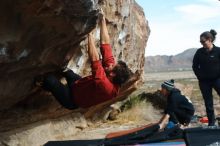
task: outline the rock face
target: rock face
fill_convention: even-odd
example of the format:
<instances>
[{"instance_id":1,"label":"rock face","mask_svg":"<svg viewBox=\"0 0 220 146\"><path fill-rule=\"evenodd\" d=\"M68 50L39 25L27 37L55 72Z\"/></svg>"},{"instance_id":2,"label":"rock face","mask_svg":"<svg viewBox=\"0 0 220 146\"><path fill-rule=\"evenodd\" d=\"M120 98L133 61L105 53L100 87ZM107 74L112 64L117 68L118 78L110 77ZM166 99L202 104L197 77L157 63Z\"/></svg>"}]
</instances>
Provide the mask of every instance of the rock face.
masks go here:
<instances>
[{"instance_id":1,"label":"rock face","mask_svg":"<svg viewBox=\"0 0 220 146\"><path fill-rule=\"evenodd\" d=\"M79 55L80 50L79 45L85 35L95 27L97 17L94 13L92 1L74 1L76 2L66 1L60 2L55 0L37 1L19 1L10 0L6 2L0 2L1 19L0 30L1 31L0 40L2 45L1 50L1 65L0 90L1 96L0 101L2 104L1 109L7 109L31 94L32 90L33 77L40 73L44 72L53 71L63 66L67 63L68 59L67 57L68 51L73 50L73 54ZM80 8L82 9L75 9L75 7ZM80 16L76 15L80 13Z\"/></svg>"},{"instance_id":2,"label":"rock face","mask_svg":"<svg viewBox=\"0 0 220 146\"><path fill-rule=\"evenodd\" d=\"M87 55L86 36L91 30L95 29L94 34L97 41L97 48L99 40L99 28L97 25L97 18L98 8L102 7L106 15L107 25L110 35L114 56L118 59L126 61L133 72L140 70L142 72L144 65L144 51L149 34L149 28L142 9L138 6L134 0L62 0L24 0L20 1L12 0L0 1L0 70L0 101L1 105L0 110L0 144L9 145L39 145L48 140L46 132L41 138L41 141L37 144L29 139L25 142L24 137L21 144L19 137L24 133L31 135L32 131L26 125L34 122L38 122L34 129L38 129L39 125L44 126L43 130L48 128L44 121L53 118L57 119L61 116L68 115L73 112L64 109L57 103L51 95L42 90L33 87L33 81L35 76L47 72L57 72L62 67L67 66L80 75L84 76L90 73L90 66ZM14 135L15 128L19 128L16 135ZM59 136L52 136L52 139L59 139ZM11 140L11 137L18 140L16 142ZM55 123L53 126L56 127Z\"/></svg>"}]
</instances>

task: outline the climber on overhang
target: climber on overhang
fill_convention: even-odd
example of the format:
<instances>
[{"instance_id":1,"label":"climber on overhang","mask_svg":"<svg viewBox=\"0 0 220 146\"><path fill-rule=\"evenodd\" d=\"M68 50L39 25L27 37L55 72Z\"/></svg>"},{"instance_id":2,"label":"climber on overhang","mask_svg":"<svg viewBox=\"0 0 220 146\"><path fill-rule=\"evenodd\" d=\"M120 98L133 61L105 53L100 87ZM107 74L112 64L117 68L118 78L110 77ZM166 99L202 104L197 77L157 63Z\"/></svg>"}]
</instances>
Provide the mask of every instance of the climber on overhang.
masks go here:
<instances>
[{"instance_id":1,"label":"climber on overhang","mask_svg":"<svg viewBox=\"0 0 220 146\"><path fill-rule=\"evenodd\" d=\"M100 24L100 41L101 45L100 50L102 57L101 61L95 44L95 42L91 32L88 36L88 55L91 62L92 75L83 78L79 75L75 73L70 69L62 73L67 81L67 85L63 85L55 76L51 74L47 75L42 75L36 79L36 85L39 85L46 90L50 91L61 105L68 109L74 109L79 107L86 108L112 99L116 97L119 92L120 86L128 80L132 74L131 70L127 67L126 62L120 61L116 64L112 53L112 49L110 45L110 40L103 11L101 10L99 22Z\"/></svg>"}]
</instances>

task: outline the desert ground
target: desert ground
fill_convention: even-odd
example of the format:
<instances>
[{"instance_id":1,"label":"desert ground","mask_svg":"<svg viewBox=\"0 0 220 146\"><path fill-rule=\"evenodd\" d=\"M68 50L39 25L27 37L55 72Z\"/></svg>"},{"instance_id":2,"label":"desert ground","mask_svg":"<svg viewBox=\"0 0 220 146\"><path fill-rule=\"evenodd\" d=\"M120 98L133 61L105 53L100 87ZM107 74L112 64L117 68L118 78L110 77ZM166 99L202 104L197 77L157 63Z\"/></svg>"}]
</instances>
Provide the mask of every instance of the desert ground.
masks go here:
<instances>
[{"instance_id":1,"label":"desert ground","mask_svg":"<svg viewBox=\"0 0 220 146\"><path fill-rule=\"evenodd\" d=\"M95 124L91 124L92 126L83 130L73 137L76 139L89 139L93 134L92 138L100 138L104 137L107 133L141 126L149 123L153 123L158 121L161 115L161 111L155 110L153 106L149 103L141 103L126 111L119 114L116 120L103 122L101 121ZM143 83L138 90L133 93L130 98L131 98L143 92L154 92L159 89L162 82L166 80L173 79L175 80L176 87L181 89L182 92L189 97L195 106L196 110L196 114L203 116L205 116L205 110L203 100L198 86L198 82L195 76L192 71L179 71L175 72L163 72L149 73L145 73L143 77ZM214 91L215 101L216 113L219 114L219 98Z\"/></svg>"},{"instance_id":2,"label":"desert ground","mask_svg":"<svg viewBox=\"0 0 220 146\"><path fill-rule=\"evenodd\" d=\"M139 103L132 107L132 108L120 113L115 120L104 120L106 121L100 120L99 122L95 121L90 121L92 122L89 127L84 128L80 131L75 134L68 137L62 139L77 139L75 140L84 139L91 139L104 138L106 134L117 131L129 129L142 126L150 123L154 123L158 121L161 116L161 111L156 109L149 103ZM134 97L144 92L148 93L150 92L154 92L159 89L162 82L170 79L174 79L177 88L181 89L182 93L188 96L192 101L195 106L196 110L196 114L203 116L205 116L205 110L204 105L200 91L198 86L198 82L192 71L183 71L181 72L174 72L146 73L143 77L143 83L138 90L133 93L129 98ZM220 113L219 102L219 98L216 93L214 93L215 99L215 105L216 113L218 114Z\"/></svg>"},{"instance_id":3,"label":"desert ground","mask_svg":"<svg viewBox=\"0 0 220 146\"><path fill-rule=\"evenodd\" d=\"M196 114L203 116L207 115L206 114L203 99L198 85L198 81L196 77L193 72L194 71L177 71L173 72L163 72L149 73L145 73L144 78L144 83L140 90L142 90L146 92L152 92L158 89L160 89L160 86L163 81L173 79L175 80L175 84L177 88L181 89L182 93L190 98L193 103L195 106L196 110ZM219 108L220 102L219 97L215 91L213 89L214 103L215 111L217 115L220 115L220 106Z\"/></svg>"}]
</instances>

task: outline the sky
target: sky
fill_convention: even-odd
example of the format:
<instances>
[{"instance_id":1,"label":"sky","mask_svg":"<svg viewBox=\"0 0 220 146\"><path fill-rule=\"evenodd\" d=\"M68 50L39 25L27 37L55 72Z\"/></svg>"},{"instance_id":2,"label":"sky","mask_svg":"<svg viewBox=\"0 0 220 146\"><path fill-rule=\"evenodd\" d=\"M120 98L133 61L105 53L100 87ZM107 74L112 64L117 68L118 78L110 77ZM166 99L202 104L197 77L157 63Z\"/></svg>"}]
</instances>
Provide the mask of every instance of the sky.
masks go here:
<instances>
[{"instance_id":1,"label":"sky","mask_svg":"<svg viewBox=\"0 0 220 146\"><path fill-rule=\"evenodd\" d=\"M217 33L216 40L214 43L216 46L220 46L220 0L135 0L144 10L146 19L147 19L151 31L149 39L147 43L146 51L145 52L145 56L166 55L175 55L182 52L187 49L192 48L200 48L201 46L199 39L200 34L205 31L210 31L210 29L215 29Z\"/></svg>"}]
</instances>

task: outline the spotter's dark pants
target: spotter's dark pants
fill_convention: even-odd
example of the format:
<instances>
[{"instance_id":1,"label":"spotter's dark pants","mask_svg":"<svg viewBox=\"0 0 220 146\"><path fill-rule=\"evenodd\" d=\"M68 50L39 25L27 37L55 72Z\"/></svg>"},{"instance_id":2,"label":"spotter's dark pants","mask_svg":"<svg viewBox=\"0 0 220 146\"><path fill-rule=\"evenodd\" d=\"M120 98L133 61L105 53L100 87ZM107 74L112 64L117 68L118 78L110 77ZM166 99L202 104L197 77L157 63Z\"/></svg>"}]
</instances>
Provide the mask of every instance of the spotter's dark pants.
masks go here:
<instances>
[{"instance_id":1,"label":"spotter's dark pants","mask_svg":"<svg viewBox=\"0 0 220 146\"><path fill-rule=\"evenodd\" d=\"M205 103L206 111L209 122L209 126L214 126L215 124L215 117L213 103L213 98L212 89L213 87L220 97L220 78L212 81L199 81L199 86Z\"/></svg>"}]
</instances>

